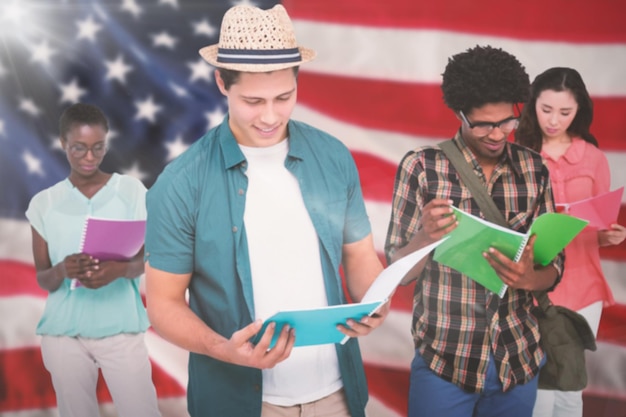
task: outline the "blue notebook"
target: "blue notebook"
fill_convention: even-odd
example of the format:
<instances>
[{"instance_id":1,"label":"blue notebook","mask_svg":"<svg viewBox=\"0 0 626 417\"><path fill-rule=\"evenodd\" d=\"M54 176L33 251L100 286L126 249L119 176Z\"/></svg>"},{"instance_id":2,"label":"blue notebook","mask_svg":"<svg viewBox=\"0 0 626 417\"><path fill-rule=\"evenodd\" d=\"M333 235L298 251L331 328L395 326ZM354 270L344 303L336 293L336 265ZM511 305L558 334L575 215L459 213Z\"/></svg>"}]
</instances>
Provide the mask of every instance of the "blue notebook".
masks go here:
<instances>
[{"instance_id":1,"label":"blue notebook","mask_svg":"<svg viewBox=\"0 0 626 417\"><path fill-rule=\"evenodd\" d=\"M378 308L387 302L402 279L419 261L425 257L436 247L446 239L441 240L403 257L383 270L369 288L360 303L345 304L312 309L280 311L265 320L262 329L252 341L256 344L264 333L267 326L270 322L276 322L276 330L269 348L274 346L282 328L286 324L295 329L295 347L335 343L345 343L349 338L337 329L337 324L345 324L348 319L359 320L365 316L374 314Z\"/></svg>"},{"instance_id":2,"label":"blue notebook","mask_svg":"<svg viewBox=\"0 0 626 417\"><path fill-rule=\"evenodd\" d=\"M372 302L370 303L361 303L345 304L309 310L300 310L282 311L275 314L265 321L264 324L255 341L256 343L260 339L260 335L264 334L267 325L271 322L276 322L276 330L272 341L270 347L273 347L283 326L287 324L292 328L296 329L296 340L294 346L304 346L334 343L341 343L346 336L335 327L339 324L344 324L350 318L359 320L363 317L374 313L381 304L380 302Z\"/></svg>"}]
</instances>

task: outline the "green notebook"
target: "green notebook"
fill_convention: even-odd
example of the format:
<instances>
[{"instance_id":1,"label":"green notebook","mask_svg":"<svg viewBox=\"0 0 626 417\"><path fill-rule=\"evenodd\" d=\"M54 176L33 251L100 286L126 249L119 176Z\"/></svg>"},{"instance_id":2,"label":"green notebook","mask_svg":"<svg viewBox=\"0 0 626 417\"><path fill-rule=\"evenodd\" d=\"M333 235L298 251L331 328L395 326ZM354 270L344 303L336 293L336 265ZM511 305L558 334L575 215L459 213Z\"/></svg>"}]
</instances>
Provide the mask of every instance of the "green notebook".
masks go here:
<instances>
[{"instance_id":1,"label":"green notebook","mask_svg":"<svg viewBox=\"0 0 626 417\"><path fill-rule=\"evenodd\" d=\"M514 261L519 261L528 240L533 233L537 235L534 248L535 262L544 266L550 263L565 246L587 225L588 221L560 213L545 213L536 218L527 234L523 234L472 215L456 208L452 207L459 223L457 227L446 236L450 237L436 248L433 259L470 277L491 291L502 297L506 291L507 287L498 276L482 254L492 247L497 249Z\"/></svg>"}]
</instances>

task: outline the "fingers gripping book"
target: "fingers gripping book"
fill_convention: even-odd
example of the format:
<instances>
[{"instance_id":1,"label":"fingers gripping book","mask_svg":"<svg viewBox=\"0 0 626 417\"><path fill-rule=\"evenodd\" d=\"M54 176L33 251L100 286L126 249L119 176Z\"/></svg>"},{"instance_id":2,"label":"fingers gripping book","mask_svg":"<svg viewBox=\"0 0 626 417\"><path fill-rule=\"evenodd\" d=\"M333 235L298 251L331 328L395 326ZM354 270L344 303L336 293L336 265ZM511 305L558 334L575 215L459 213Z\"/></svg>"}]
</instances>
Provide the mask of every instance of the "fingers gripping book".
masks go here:
<instances>
[{"instance_id":1,"label":"fingers gripping book","mask_svg":"<svg viewBox=\"0 0 626 417\"><path fill-rule=\"evenodd\" d=\"M522 233L506 228L465 212L452 206L459 225L447 235L448 239L436 248L433 259L438 262L462 273L502 297L506 291L507 287L498 276L495 271L483 256L484 252L493 247L514 261L518 262L531 235L537 235L534 247L534 260L536 264L548 265L565 246L587 225L588 221L564 214L556 213L544 213L535 219L528 233Z\"/></svg>"},{"instance_id":2,"label":"fingers gripping book","mask_svg":"<svg viewBox=\"0 0 626 417\"><path fill-rule=\"evenodd\" d=\"M110 219L91 217L87 217L84 225L79 252L87 254L100 261L117 260L128 260L134 257L142 247L144 243L146 224L146 220L130 220ZM72 279L71 286L71 290L81 285L77 279Z\"/></svg>"},{"instance_id":3,"label":"fingers gripping book","mask_svg":"<svg viewBox=\"0 0 626 417\"><path fill-rule=\"evenodd\" d=\"M621 205L624 188L623 186L614 190L585 199L563 204L557 204L557 211L589 221L589 227L595 228L601 230L607 230L611 228L611 224L616 223Z\"/></svg>"},{"instance_id":4,"label":"fingers gripping book","mask_svg":"<svg viewBox=\"0 0 626 417\"><path fill-rule=\"evenodd\" d=\"M445 240L445 238L407 255L388 266L378 276L359 303L344 304L311 309L280 311L264 320L262 328L252 341L257 344L270 322L276 322L275 332L270 344L270 348L274 346L284 325L288 325L296 331L294 347L335 343L344 344L349 338L337 329L337 324L345 324L348 319L359 320L366 316L375 314L380 307L389 300L404 276L422 259L428 255L431 251Z\"/></svg>"}]
</instances>

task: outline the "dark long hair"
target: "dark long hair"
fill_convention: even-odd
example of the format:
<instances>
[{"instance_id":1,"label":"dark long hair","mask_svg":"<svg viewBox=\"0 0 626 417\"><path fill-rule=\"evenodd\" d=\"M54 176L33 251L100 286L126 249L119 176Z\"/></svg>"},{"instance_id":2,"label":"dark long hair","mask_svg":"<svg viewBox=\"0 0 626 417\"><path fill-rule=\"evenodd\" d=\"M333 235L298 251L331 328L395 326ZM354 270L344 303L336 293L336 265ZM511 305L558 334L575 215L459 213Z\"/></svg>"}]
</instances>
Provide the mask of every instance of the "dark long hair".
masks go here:
<instances>
[{"instance_id":1,"label":"dark long hair","mask_svg":"<svg viewBox=\"0 0 626 417\"><path fill-rule=\"evenodd\" d=\"M541 151L542 143L542 132L538 122L536 111L536 102L539 95L546 90L552 90L557 92L568 91L572 93L578 105L576 114L567 131L571 136L577 136L598 147L598 143L595 137L590 131L593 118L593 102L579 73L575 69L563 67L553 67L538 75L532 83L530 89L530 100L524 105L519 126L515 133L515 141L536 151Z\"/></svg>"}]
</instances>

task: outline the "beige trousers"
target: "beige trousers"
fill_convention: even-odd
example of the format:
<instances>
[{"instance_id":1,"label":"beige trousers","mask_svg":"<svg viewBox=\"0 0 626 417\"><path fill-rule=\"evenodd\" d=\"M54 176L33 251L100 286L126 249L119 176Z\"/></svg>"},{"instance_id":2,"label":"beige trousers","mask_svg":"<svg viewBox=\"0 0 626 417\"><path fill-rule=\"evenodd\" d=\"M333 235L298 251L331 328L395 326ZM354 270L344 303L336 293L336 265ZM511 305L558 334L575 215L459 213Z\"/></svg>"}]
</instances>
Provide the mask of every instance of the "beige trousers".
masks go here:
<instances>
[{"instance_id":1,"label":"beige trousers","mask_svg":"<svg viewBox=\"0 0 626 417\"><path fill-rule=\"evenodd\" d=\"M156 391L152 381L151 368L143 333L137 334L123 334L97 339L61 336L42 336L41 348L44 365L51 375L56 395L58 409L61 417L95 417L100 416L96 391L99 367L101 370L119 417L161 417L157 402Z\"/></svg>"},{"instance_id":2,"label":"beige trousers","mask_svg":"<svg viewBox=\"0 0 626 417\"><path fill-rule=\"evenodd\" d=\"M262 412L261 417L351 417L348 408L344 390L342 389L328 396L312 402L308 403L291 406L279 406L263 402L262 407Z\"/></svg>"}]
</instances>

